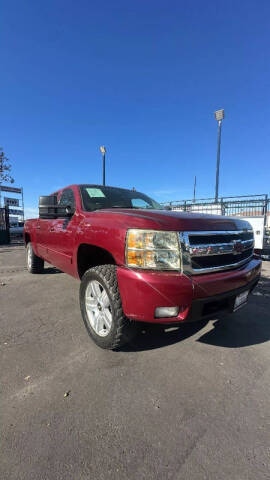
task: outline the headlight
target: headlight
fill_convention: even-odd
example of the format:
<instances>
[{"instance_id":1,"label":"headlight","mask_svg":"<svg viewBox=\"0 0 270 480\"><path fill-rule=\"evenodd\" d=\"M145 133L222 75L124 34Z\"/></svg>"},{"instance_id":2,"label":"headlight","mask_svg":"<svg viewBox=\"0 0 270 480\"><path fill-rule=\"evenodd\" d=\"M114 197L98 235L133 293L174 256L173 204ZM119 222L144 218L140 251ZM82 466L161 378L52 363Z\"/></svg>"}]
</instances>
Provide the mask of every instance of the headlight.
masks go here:
<instances>
[{"instance_id":1,"label":"headlight","mask_svg":"<svg viewBox=\"0 0 270 480\"><path fill-rule=\"evenodd\" d=\"M133 229L127 231L126 248L126 262L127 266L147 269L170 270L180 270L180 252L177 232L157 231Z\"/></svg>"}]
</instances>

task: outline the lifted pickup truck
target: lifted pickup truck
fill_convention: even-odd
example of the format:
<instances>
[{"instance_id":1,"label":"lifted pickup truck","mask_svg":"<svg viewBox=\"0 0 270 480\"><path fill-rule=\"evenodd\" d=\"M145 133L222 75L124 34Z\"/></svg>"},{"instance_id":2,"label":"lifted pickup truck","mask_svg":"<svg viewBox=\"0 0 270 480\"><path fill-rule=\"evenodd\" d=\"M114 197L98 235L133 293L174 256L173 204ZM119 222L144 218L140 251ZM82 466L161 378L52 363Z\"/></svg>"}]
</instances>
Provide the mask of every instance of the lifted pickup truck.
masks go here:
<instances>
[{"instance_id":1,"label":"lifted pickup truck","mask_svg":"<svg viewBox=\"0 0 270 480\"><path fill-rule=\"evenodd\" d=\"M222 312L233 312L245 304L249 294L258 282L262 262L253 256L254 241L253 232L248 222L242 219L210 215L169 211L147 196L137 191L97 185L70 185L48 197L40 197L39 208L39 218L25 221L24 240L27 251L27 268L30 273L42 273L45 261L81 280L80 293L80 308L87 331L94 341L102 348L115 349L129 341L135 333L137 321L174 325L207 318L215 318Z\"/></svg>"}]
</instances>

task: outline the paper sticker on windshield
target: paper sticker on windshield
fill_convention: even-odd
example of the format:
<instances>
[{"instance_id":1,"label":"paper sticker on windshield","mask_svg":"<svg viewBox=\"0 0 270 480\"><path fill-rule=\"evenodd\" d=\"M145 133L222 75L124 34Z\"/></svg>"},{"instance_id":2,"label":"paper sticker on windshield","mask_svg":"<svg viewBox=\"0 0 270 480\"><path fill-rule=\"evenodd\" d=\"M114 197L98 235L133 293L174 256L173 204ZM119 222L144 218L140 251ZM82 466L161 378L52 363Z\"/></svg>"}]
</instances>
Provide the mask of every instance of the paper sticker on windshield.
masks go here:
<instances>
[{"instance_id":1,"label":"paper sticker on windshield","mask_svg":"<svg viewBox=\"0 0 270 480\"><path fill-rule=\"evenodd\" d=\"M101 197L105 198L105 196L101 189L97 188L86 188L86 190L88 194L91 198L97 198Z\"/></svg>"}]
</instances>

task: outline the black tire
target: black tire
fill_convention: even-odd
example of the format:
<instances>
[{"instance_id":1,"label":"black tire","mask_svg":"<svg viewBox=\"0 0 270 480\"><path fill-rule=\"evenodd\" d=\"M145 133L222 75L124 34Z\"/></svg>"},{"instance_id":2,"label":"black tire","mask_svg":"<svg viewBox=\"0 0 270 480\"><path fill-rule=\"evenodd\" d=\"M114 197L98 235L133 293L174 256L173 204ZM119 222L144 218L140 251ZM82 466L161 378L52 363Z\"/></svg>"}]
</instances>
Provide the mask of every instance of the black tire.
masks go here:
<instances>
[{"instance_id":1,"label":"black tire","mask_svg":"<svg viewBox=\"0 0 270 480\"><path fill-rule=\"evenodd\" d=\"M34 253L31 242L30 241L27 245L26 250L26 263L28 272L34 274L38 274L42 272L44 268L44 260L39 257Z\"/></svg>"},{"instance_id":2,"label":"black tire","mask_svg":"<svg viewBox=\"0 0 270 480\"><path fill-rule=\"evenodd\" d=\"M98 346L104 349L116 350L131 341L135 336L137 332L137 323L130 320L125 316L122 308L122 304L118 285L116 272L117 268L115 265L101 265L90 269L83 275L80 287L80 304L81 312L84 323L89 335ZM106 336L101 336L97 334L90 323L87 312L85 303L86 291L89 283L95 279L105 289L111 305L109 306L112 318L112 323L109 332Z\"/></svg>"}]
</instances>

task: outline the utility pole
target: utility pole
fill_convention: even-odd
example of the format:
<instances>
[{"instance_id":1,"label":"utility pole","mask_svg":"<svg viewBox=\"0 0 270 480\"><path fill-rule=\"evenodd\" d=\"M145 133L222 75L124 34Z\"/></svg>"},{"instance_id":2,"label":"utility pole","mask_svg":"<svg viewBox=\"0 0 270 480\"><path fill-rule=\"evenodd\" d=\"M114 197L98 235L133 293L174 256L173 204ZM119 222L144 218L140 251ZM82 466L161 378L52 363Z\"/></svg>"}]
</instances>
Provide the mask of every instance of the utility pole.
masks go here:
<instances>
[{"instance_id":1,"label":"utility pole","mask_svg":"<svg viewBox=\"0 0 270 480\"><path fill-rule=\"evenodd\" d=\"M4 157L0 156L0 209L2 205L1 192L2 180L3 164L3 158Z\"/></svg>"},{"instance_id":2,"label":"utility pole","mask_svg":"<svg viewBox=\"0 0 270 480\"><path fill-rule=\"evenodd\" d=\"M215 111L215 118L218 122L218 129L217 148L217 153L216 172L216 176L215 195L215 200L216 204L218 202L219 186L219 178L220 160L220 156L221 136L221 127L222 121L224 118L224 109L220 109L222 110Z\"/></svg>"},{"instance_id":3,"label":"utility pole","mask_svg":"<svg viewBox=\"0 0 270 480\"><path fill-rule=\"evenodd\" d=\"M105 186L105 160L106 150L105 146L100 146L100 150L102 154L103 171L103 186Z\"/></svg>"},{"instance_id":4,"label":"utility pole","mask_svg":"<svg viewBox=\"0 0 270 480\"><path fill-rule=\"evenodd\" d=\"M195 203L196 199L196 175L194 178L194 182L193 197L193 203Z\"/></svg>"}]
</instances>

